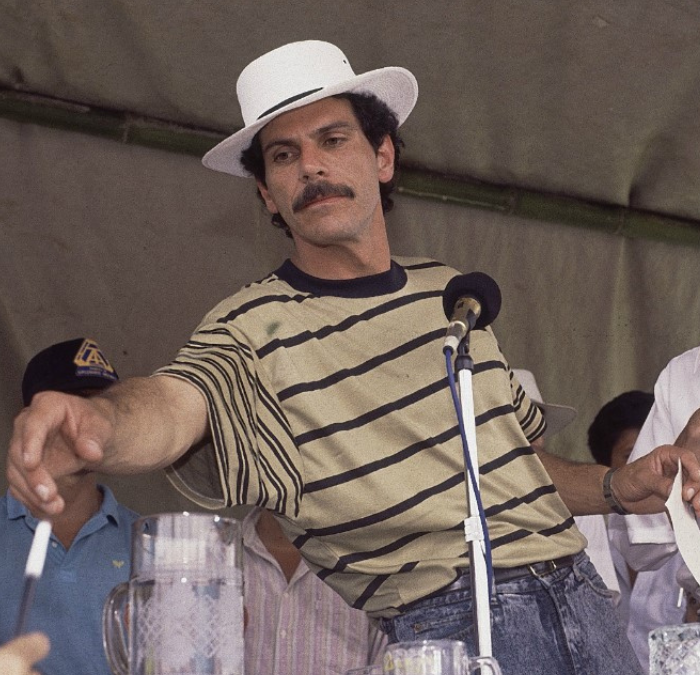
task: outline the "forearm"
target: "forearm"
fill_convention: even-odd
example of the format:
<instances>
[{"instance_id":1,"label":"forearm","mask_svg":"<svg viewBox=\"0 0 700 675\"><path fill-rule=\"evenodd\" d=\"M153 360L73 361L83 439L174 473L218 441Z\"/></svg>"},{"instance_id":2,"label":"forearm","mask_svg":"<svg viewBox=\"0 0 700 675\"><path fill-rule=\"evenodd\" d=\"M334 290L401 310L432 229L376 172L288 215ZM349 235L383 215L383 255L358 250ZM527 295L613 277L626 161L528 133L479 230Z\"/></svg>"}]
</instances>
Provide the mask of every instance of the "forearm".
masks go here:
<instances>
[{"instance_id":1,"label":"forearm","mask_svg":"<svg viewBox=\"0 0 700 675\"><path fill-rule=\"evenodd\" d=\"M138 378L119 383L100 396L89 398L48 391L37 393L29 406L22 410L16 418L7 458L7 478L12 493L36 513L54 516L62 511L64 503L58 492L56 480L85 469L117 474L126 474L150 471L172 463L207 433L208 417L204 397L191 383L173 377L158 376L150 378Z\"/></svg>"},{"instance_id":2,"label":"forearm","mask_svg":"<svg viewBox=\"0 0 700 675\"><path fill-rule=\"evenodd\" d=\"M183 454L207 432L207 414L203 396L190 383L166 375L143 378L133 378L121 382L93 400L110 423L110 433L103 446L103 458L95 468L101 472L113 474L134 474L161 468L170 464Z\"/></svg>"},{"instance_id":3,"label":"forearm","mask_svg":"<svg viewBox=\"0 0 700 675\"><path fill-rule=\"evenodd\" d=\"M576 463L553 455L543 450L536 450L537 454L552 480L560 496L573 515L605 514L611 511L603 496L603 478L609 467L594 464Z\"/></svg>"},{"instance_id":4,"label":"forearm","mask_svg":"<svg viewBox=\"0 0 700 675\"><path fill-rule=\"evenodd\" d=\"M684 457L683 462L685 470L690 472L684 486L684 498L689 501L694 495L693 508L700 512L700 493L697 486L700 476L697 459L689 452L670 446L661 446L648 455L624 466L615 471L610 486L614 502L625 512L643 515L663 512L680 454ZM604 493L603 481L610 468L595 464L575 463L552 455L536 447L536 451L563 500L573 515L606 514L613 510Z\"/></svg>"}]
</instances>

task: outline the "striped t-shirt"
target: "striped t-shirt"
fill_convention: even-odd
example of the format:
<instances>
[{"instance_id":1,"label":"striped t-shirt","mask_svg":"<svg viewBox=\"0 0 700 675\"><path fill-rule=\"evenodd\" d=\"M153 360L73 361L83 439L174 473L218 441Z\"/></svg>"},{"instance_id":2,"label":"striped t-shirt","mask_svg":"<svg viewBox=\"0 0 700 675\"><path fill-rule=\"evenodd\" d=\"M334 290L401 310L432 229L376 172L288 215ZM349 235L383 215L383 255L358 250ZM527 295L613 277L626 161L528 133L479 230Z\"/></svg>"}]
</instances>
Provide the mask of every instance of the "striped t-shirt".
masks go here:
<instances>
[{"instance_id":1,"label":"striped t-shirt","mask_svg":"<svg viewBox=\"0 0 700 675\"><path fill-rule=\"evenodd\" d=\"M450 583L468 562L463 526L467 508L463 452L442 349L447 321L442 306L442 291L457 271L433 260L396 259L385 273L353 280L327 281L307 276L289 262L261 281L247 286L210 312L172 364L157 372L184 378L202 391L208 404L212 442L194 449L170 468L170 477L179 489L203 506L258 504L284 516L284 529L301 551L308 565L352 605L376 616L393 616L408 604ZM529 443L543 433L544 419L514 379L490 328L471 332L474 402L482 500L486 514L495 568L521 565L578 552L585 542Z\"/></svg>"}]
</instances>

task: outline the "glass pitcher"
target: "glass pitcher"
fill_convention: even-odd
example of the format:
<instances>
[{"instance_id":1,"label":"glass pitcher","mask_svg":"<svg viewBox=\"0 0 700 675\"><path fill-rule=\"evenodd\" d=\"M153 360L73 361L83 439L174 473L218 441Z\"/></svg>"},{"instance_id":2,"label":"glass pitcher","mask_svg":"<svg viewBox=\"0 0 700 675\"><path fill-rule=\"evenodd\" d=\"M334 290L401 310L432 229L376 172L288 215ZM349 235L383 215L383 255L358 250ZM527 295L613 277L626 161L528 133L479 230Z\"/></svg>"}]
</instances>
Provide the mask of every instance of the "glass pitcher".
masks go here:
<instances>
[{"instance_id":1,"label":"glass pitcher","mask_svg":"<svg viewBox=\"0 0 700 675\"><path fill-rule=\"evenodd\" d=\"M209 514L184 512L159 514L138 519L133 525L133 531L130 581L114 588L106 601L103 616L103 640L108 662L115 675L243 675L243 589L241 527L237 520Z\"/></svg>"}]
</instances>

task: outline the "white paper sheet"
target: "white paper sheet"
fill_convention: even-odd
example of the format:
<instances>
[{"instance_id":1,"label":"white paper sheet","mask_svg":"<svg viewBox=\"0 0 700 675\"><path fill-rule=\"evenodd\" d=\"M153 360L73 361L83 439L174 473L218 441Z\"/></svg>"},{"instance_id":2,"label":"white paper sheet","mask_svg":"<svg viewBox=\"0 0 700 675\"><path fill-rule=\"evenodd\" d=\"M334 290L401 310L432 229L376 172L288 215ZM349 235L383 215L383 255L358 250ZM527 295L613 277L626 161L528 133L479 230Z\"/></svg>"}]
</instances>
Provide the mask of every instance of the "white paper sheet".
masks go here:
<instances>
[{"instance_id":1,"label":"white paper sheet","mask_svg":"<svg viewBox=\"0 0 700 675\"><path fill-rule=\"evenodd\" d=\"M682 468L679 460L679 470L674 481L671 492L666 502L666 507L674 530L679 551L687 567L696 580L700 583L700 528L694 512L688 503L682 500Z\"/></svg>"}]
</instances>

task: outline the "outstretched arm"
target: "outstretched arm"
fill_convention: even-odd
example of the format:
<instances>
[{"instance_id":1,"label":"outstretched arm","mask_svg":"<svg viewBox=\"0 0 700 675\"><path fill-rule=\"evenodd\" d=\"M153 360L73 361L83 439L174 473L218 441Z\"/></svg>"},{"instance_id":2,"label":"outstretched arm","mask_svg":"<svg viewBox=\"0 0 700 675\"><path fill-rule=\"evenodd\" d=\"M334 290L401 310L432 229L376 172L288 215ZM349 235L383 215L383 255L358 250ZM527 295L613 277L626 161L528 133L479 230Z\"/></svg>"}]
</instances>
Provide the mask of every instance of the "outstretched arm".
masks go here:
<instances>
[{"instance_id":1,"label":"outstretched arm","mask_svg":"<svg viewBox=\"0 0 700 675\"><path fill-rule=\"evenodd\" d=\"M203 395L189 382L168 376L157 376L148 378L135 378L118 383L99 396L86 398L53 392L37 393L30 405L17 416L8 454L7 476L12 494L25 503L35 514L56 515L63 509L63 502L58 494L55 479L85 469L116 474L140 473L166 466L176 460L207 433L207 412Z\"/></svg>"},{"instance_id":2,"label":"outstretched arm","mask_svg":"<svg viewBox=\"0 0 700 675\"><path fill-rule=\"evenodd\" d=\"M700 514L700 463L693 449L698 438L696 424L700 425L699 414L686 438L679 438L677 446L665 445L615 471L611 485L612 490L618 502L630 512L640 514L662 512L677 470L678 458L682 461L684 473L683 498L693 506L696 514ZM603 495L603 478L608 471L607 467L594 464L576 463L551 455L540 447L534 447L562 498L573 515L581 515L612 512Z\"/></svg>"}]
</instances>

